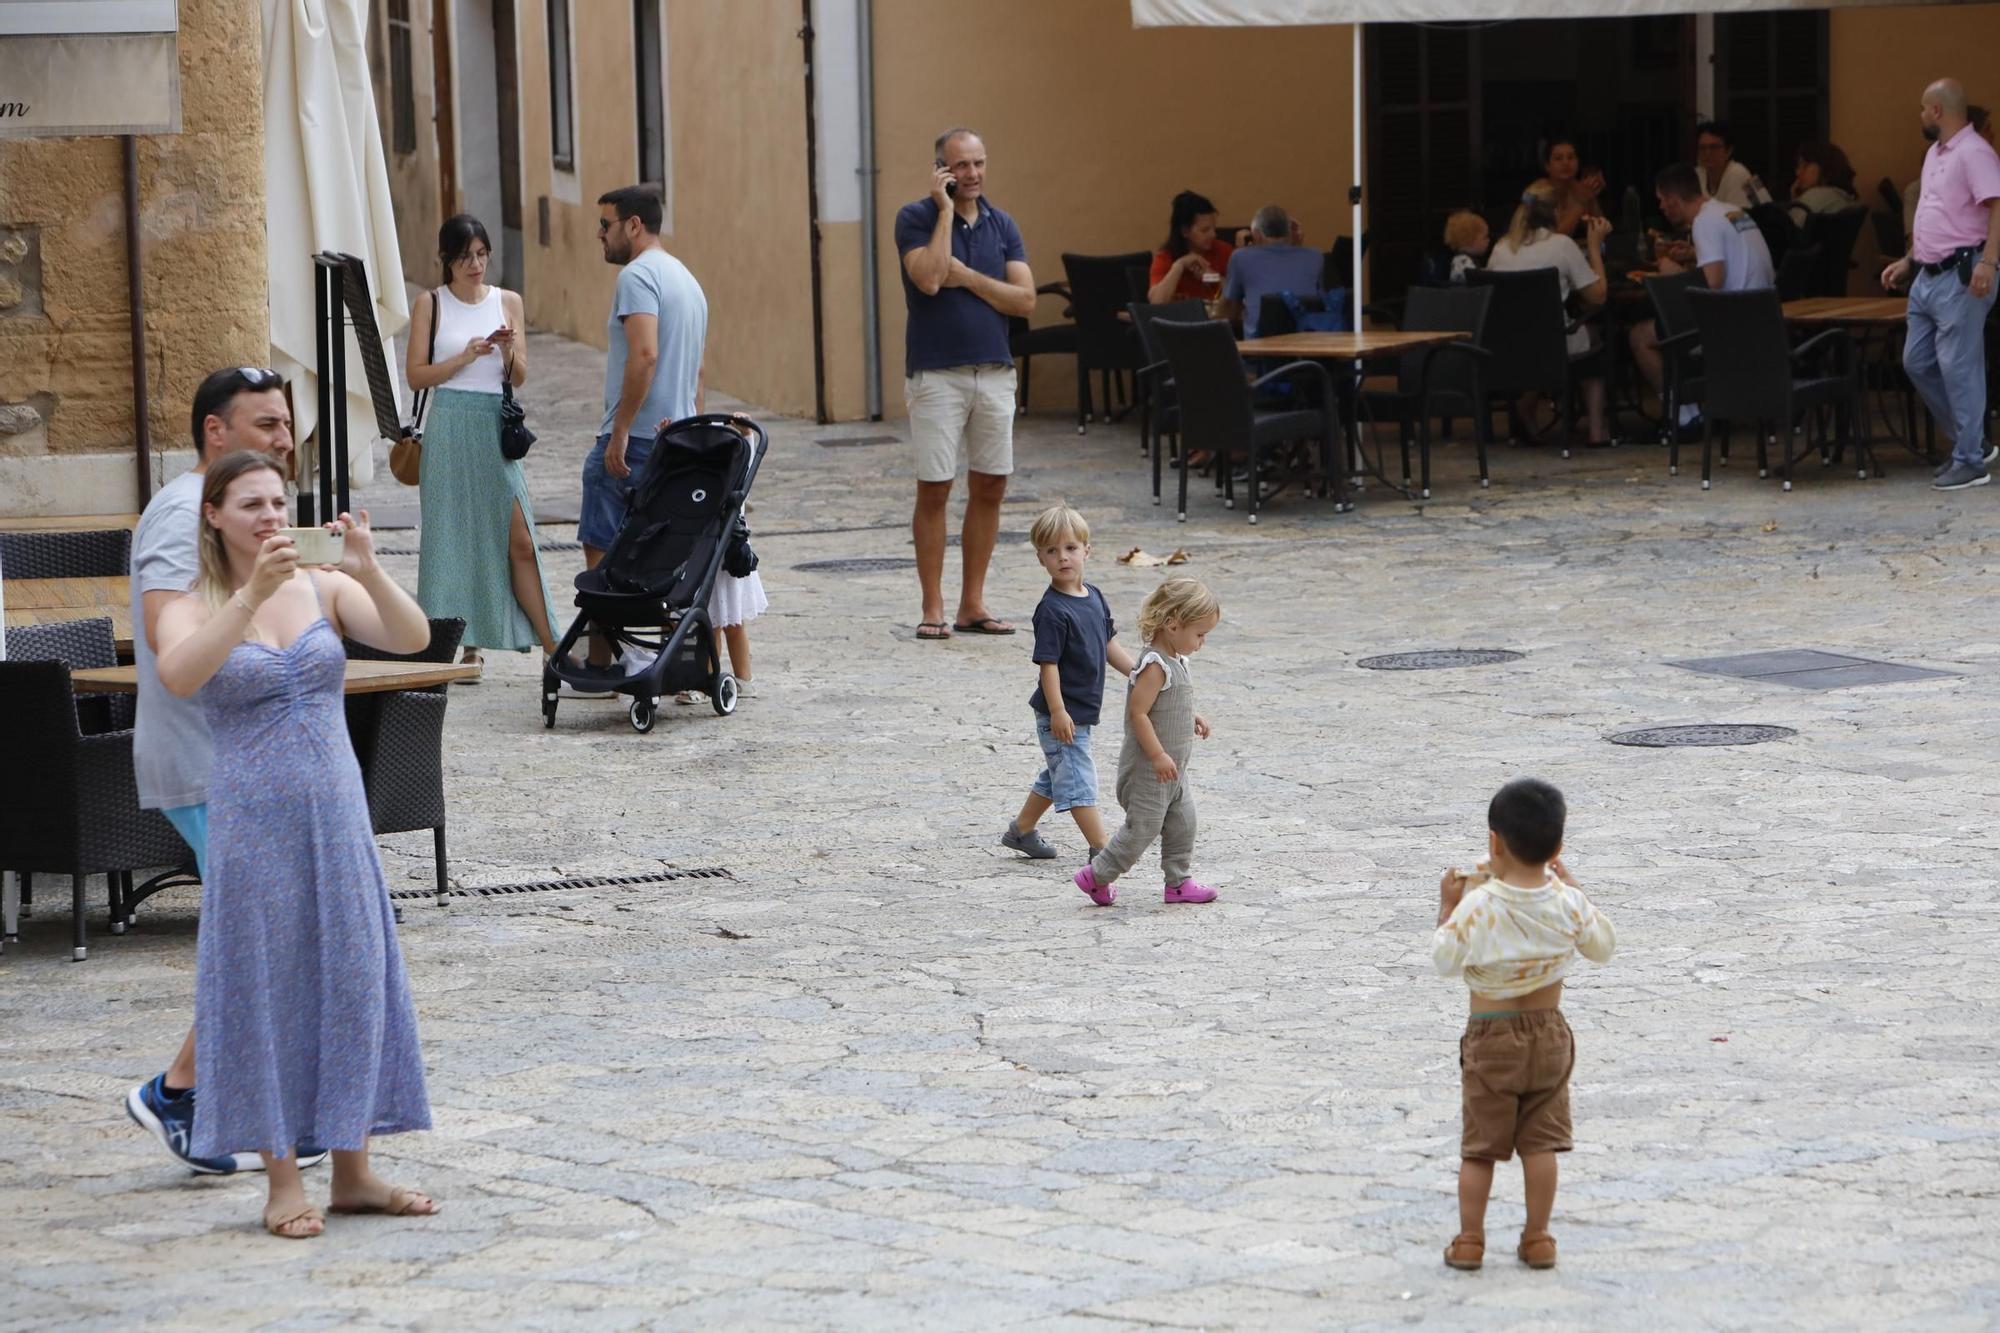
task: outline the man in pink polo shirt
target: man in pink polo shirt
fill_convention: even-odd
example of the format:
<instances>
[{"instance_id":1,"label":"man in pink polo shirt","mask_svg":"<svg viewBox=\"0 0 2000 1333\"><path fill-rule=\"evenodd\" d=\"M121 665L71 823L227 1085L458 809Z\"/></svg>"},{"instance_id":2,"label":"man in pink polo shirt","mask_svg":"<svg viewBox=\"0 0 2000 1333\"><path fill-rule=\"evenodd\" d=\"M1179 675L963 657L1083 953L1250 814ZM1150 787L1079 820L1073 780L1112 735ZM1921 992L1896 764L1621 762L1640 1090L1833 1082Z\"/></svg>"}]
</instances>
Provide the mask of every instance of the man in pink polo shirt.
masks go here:
<instances>
[{"instance_id":1,"label":"man in pink polo shirt","mask_svg":"<svg viewBox=\"0 0 2000 1333\"><path fill-rule=\"evenodd\" d=\"M1910 284L1904 367L1931 414L1951 435L1954 450L1932 484L1939 491L1986 485L1995 455L1984 442L1986 395L1984 329L1994 300L1996 268L2000 268L2000 156L1969 124L1966 93L1957 81L1943 78L1924 90L1920 115L1923 134L1931 143L1924 162L1910 254L1886 267L1880 279L1887 290Z\"/></svg>"}]
</instances>

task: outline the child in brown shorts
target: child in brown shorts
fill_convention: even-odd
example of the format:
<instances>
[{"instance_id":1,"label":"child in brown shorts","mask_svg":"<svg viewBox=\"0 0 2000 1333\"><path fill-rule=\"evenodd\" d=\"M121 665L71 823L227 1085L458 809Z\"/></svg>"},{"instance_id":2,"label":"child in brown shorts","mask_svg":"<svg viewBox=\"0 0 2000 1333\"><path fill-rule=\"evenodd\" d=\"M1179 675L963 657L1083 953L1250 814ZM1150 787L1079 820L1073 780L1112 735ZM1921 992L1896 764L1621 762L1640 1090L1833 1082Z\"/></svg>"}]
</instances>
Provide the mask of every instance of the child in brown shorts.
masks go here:
<instances>
[{"instance_id":1,"label":"child in brown shorts","mask_svg":"<svg viewBox=\"0 0 2000 1333\"><path fill-rule=\"evenodd\" d=\"M1470 989L1470 1020L1460 1042L1463 1120L1459 1182L1460 1231L1443 1255L1453 1269L1478 1269L1483 1264L1485 1215L1496 1163L1521 1153L1527 1216L1516 1255L1531 1268L1552 1268L1557 1247L1548 1227L1558 1180L1556 1155L1572 1148L1568 1081L1575 1061L1574 1038L1559 1009L1563 980L1579 953L1596 964L1609 961L1617 943L1612 925L1591 903L1560 861L1566 816L1565 800L1554 786L1531 777L1507 783L1489 803L1489 854L1471 876L1449 868L1442 878L1433 960L1441 976L1463 975Z\"/></svg>"}]
</instances>

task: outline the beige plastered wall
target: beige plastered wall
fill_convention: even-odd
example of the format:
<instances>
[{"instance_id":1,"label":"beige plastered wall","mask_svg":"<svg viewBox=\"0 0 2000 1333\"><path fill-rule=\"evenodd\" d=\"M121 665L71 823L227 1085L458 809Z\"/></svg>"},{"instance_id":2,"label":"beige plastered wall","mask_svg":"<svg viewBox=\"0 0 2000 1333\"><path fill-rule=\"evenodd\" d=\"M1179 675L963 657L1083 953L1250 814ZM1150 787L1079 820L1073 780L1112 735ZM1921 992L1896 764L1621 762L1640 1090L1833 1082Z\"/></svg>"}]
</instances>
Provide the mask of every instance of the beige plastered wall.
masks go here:
<instances>
[{"instance_id":1,"label":"beige plastered wall","mask_svg":"<svg viewBox=\"0 0 2000 1333\"><path fill-rule=\"evenodd\" d=\"M1223 223L1246 223L1260 205L1280 202L1303 222L1307 243L1323 249L1351 229L1351 30L1345 26L1262 29L1133 29L1129 5L1108 0L1022 0L981 10L980 22L968 24L964 7L927 0L877 0L874 16L883 397L887 415L903 416L904 302L892 230L897 209L927 193L934 137L951 124L979 129L989 154L988 193L1020 226L1037 284L1062 280L1061 254L1154 250L1165 238L1171 197L1184 187L1198 190L1219 205ZM1033 374L1034 407L1073 405L1076 381L1070 358L1053 358ZM1037 322L1060 319L1060 303L1045 297Z\"/></svg>"},{"instance_id":2,"label":"beige plastered wall","mask_svg":"<svg viewBox=\"0 0 2000 1333\"><path fill-rule=\"evenodd\" d=\"M435 63L431 27L436 6L429 0L410 0L412 88L414 102L415 148L410 154L394 151L387 8L380 0L370 3L368 57L381 135L386 159L401 265L407 281L426 287L437 285L443 279L436 251L436 236L444 218L436 127ZM497 218L489 224L497 230Z\"/></svg>"},{"instance_id":3,"label":"beige plastered wall","mask_svg":"<svg viewBox=\"0 0 2000 1333\"><path fill-rule=\"evenodd\" d=\"M1872 209L1884 207L1876 185L1885 175L1901 190L1918 176L1925 147L1919 131L1918 109L1924 88L1938 77L1956 77L1965 85L1971 101L2000 111L2000 70L1993 63L2000 50L2000 3L1879 9L1841 9L1830 14L1830 137L1847 152L1856 170L1858 194ZM1856 249L1857 266L1850 274L1850 291L1879 293L1878 276L1882 262L1872 228L1865 228ZM1765 172L1767 179L1789 179L1790 163L1782 171Z\"/></svg>"},{"instance_id":4,"label":"beige plastered wall","mask_svg":"<svg viewBox=\"0 0 2000 1333\"><path fill-rule=\"evenodd\" d=\"M704 370L709 385L778 411L810 415L814 407L803 63L798 39L799 7L784 0L731 0L731 4L669 0L666 17L673 195L671 224L662 241L699 279L710 306ZM521 19L526 309L530 322L603 348L616 270L604 262L597 238L598 195L636 179L635 79L630 6L573 0L577 102L577 171L559 176L550 156L548 53L543 6L523 5ZM537 207L548 197L549 244L538 242Z\"/></svg>"},{"instance_id":5,"label":"beige plastered wall","mask_svg":"<svg viewBox=\"0 0 2000 1333\"><path fill-rule=\"evenodd\" d=\"M0 141L0 515L121 512L138 503L122 159L119 139L95 137ZM190 455L188 412L194 390L209 370L228 364L263 364L269 349L261 91L261 18L258 0L181 0L179 46L183 130L137 141L154 483L175 459ZM33 237L33 249L18 256L14 237Z\"/></svg>"}]
</instances>

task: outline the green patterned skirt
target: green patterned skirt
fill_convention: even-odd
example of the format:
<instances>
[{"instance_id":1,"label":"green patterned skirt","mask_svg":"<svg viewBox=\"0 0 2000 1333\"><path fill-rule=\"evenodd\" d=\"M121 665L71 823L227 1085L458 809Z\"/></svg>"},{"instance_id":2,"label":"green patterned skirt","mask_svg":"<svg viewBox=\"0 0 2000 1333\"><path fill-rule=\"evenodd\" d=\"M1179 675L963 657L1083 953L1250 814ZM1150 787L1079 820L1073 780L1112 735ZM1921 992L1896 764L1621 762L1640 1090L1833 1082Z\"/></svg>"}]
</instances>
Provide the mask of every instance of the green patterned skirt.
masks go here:
<instances>
[{"instance_id":1,"label":"green patterned skirt","mask_svg":"<svg viewBox=\"0 0 2000 1333\"><path fill-rule=\"evenodd\" d=\"M500 395L440 388L432 395L424 430L420 478L421 530L418 599L429 617L465 619L465 646L518 652L541 647L531 623L514 596L509 559L510 526L513 507L518 506L532 536L535 524L521 463L505 459L498 448ZM547 607L546 583L536 549L537 582Z\"/></svg>"}]
</instances>

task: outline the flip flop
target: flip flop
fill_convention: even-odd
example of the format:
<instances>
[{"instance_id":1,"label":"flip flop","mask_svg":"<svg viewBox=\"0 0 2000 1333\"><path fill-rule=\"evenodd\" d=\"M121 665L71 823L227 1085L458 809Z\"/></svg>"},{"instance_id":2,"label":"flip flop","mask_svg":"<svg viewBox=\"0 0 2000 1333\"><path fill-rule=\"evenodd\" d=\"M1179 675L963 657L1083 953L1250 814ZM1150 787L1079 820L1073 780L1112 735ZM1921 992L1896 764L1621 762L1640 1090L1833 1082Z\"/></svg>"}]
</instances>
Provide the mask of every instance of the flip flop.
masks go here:
<instances>
[{"instance_id":1,"label":"flip flop","mask_svg":"<svg viewBox=\"0 0 2000 1333\"><path fill-rule=\"evenodd\" d=\"M401 1187L392 1187L387 1202L381 1205L330 1205L329 1212L342 1215L427 1216L434 1215L437 1210L434 1200L420 1191ZM430 1202L433 1206L430 1212L413 1211L420 1202Z\"/></svg>"},{"instance_id":2,"label":"flip flop","mask_svg":"<svg viewBox=\"0 0 2000 1333\"><path fill-rule=\"evenodd\" d=\"M1012 635L1017 632L1016 628L990 616L984 616L967 623L953 625L954 632L960 632L994 636Z\"/></svg>"},{"instance_id":3,"label":"flip flop","mask_svg":"<svg viewBox=\"0 0 2000 1333\"><path fill-rule=\"evenodd\" d=\"M951 631L945 622L919 622L915 637L921 641L943 641L951 639Z\"/></svg>"},{"instance_id":4,"label":"flip flop","mask_svg":"<svg viewBox=\"0 0 2000 1333\"><path fill-rule=\"evenodd\" d=\"M267 1210L263 1217L263 1223L268 1233L281 1239L304 1240L314 1238L323 1233L325 1216L317 1207L305 1205L281 1217L274 1218ZM319 1221L322 1225L321 1231L290 1232L283 1229L303 1220Z\"/></svg>"}]
</instances>

